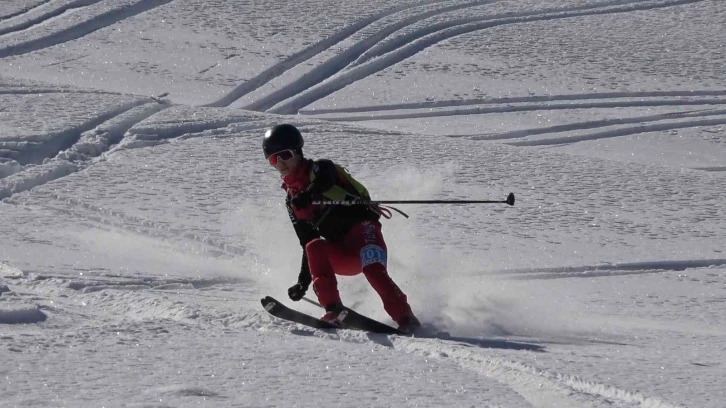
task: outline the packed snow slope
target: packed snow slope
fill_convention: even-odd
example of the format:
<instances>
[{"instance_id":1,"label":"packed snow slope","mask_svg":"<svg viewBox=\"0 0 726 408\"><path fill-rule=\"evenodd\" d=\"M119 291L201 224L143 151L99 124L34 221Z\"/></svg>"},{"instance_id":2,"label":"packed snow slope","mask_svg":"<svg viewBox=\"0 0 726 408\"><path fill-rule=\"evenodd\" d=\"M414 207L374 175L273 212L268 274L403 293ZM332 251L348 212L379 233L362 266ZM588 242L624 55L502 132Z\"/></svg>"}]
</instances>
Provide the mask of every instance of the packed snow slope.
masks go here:
<instances>
[{"instance_id":1,"label":"packed snow slope","mask_svg":"<svg viewBox=\"0 0 726 408\"><path fill-rule=\"evenodd\" d=\"M726 86L726 2L719 0L281 1L201 0L14 0L0 4L0 406L75 407L299 406L624 407L725 407L726 400ZM279 178L260 153L261 138L266 128L286 121L303 130L308 157L333 159L351 171L379 199L502 199L514 191L517 205L402 205L411 218L384 221L390 271L423 321L451 334L450 338L417 338L315 330L271 318L258 303L265 294L283 300L297 276L301 251L286 215ZM364 277L340 278L341 295L349 307L390 324ZM314 315L322 312L309 303L285 303Z\"/></svg>"}]
</instances>

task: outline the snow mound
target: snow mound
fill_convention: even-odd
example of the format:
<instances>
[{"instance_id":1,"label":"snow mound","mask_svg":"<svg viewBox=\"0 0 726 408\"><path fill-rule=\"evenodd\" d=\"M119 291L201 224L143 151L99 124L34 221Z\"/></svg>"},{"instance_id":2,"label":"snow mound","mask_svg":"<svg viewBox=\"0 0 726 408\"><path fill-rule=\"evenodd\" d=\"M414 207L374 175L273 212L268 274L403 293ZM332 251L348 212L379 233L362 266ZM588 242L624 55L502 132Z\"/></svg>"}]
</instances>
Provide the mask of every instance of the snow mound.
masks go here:
<instances>
[{"instance_id":1,"label":"snow mound","mask_svg":"<svg viewBox=\"0 0 726 408\"><path fill-rule=\"evenodd\" d=\"M7 198L17 193L26 191L38 186L78 171L80 167L74 164L64 160L50 159L43 164L31 167L21 172L16 172L0 181L0 200Z\"/></svg>"},{"instance_id":2,"label":"snow mound","mask_svg":"<svg viewBox=\"0 0 726 408\"><path fill-rule=\"evenodd\" d=\"M0 262L0 276L10 278L18 278L23 276L23 272L19 269L11 266L7 264Z\"/></svg>"},{"instance_id":3,"label":"snow mound","mask_svg":"<svg viewBox=\"0 0 726 408\"><path fill-rule=\"evenodd\" d=\"M41 311L37 305L11 305L0 303L0 324L25 324L41 322L46 320L47 316Z\"/></svg>"},{"instance_id":4,"label":"snow mound","mask_svg":"<svg viewBox=\"0 0 726 408\"><path fill-rule=\"evenodd\" d=\"M22 166L16 161L8 158L0 158L0 178L3 178L19 172L22 170Z\"/></svg>"}]
</instances>

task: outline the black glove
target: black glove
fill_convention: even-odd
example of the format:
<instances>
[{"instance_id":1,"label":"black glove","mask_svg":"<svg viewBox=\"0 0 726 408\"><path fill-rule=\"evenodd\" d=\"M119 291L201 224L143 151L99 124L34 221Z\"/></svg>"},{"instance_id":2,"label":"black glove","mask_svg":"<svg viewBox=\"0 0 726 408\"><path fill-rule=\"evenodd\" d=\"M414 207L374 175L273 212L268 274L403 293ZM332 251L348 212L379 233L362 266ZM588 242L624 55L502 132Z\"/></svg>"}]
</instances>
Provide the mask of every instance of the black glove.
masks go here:
<instances>
[{"instance_id":1,"label":"black glove","mask_svg":"<svg viewBox=\"0 0 726 408\"><path fill-rule=\"evenodd\" d=\"M309 191L303 191L295 196L291 199L291 203L297 208L302 209L309 207L312 203L312 193Z\"/></svg>"},{"instance_id":2,"label":"black glove","mask_svg":"<svg viewBox=\"0 0 726 408\"><path fill-rule=\"evenodd\" d=\"M290 299L294 301L298 301L302 299L306 292L308 288L308 287L300 283L297 283L289 288L288 291L288 295Z\"/></svg>"}]
</instances>

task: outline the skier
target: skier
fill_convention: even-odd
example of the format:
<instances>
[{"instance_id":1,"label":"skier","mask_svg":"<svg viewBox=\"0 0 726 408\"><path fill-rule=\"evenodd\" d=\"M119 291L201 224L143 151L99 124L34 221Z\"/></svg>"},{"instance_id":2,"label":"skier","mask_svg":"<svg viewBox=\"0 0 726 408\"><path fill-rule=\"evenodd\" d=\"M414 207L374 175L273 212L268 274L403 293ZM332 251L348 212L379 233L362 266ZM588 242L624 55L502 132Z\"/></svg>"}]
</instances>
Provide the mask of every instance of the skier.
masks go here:
<instances>
[{"instance_id":1,"label":"skier","mask_svg":"<svg viewBox=\"0 0 726 408\"><path fill-rule=\"evenodd\" d=\"M312 205L315 200L341 200L370 199L368 191L343 168L329 160L313 160L304 158L302 149L304 141L300 132L294 125L280 124L269 129L264 136L263 151L270 164L278 170L283 181L282 188L287 191L286 202L288 213L303 250L300 272L297 283L288 289L288 295L294 302L302 299L311 283L320 303L327 311L321 319L338 326L342 325L336 316L343 306L338 292L336 275L353 276L362 272L382 300L384 308L402 331L412 332L422 325L413 313L405 295L389 276L387 269L387 251L379 220L382 214L390 218L390 212L375 206L347 205Z\"/></svg>"}]
</instances>

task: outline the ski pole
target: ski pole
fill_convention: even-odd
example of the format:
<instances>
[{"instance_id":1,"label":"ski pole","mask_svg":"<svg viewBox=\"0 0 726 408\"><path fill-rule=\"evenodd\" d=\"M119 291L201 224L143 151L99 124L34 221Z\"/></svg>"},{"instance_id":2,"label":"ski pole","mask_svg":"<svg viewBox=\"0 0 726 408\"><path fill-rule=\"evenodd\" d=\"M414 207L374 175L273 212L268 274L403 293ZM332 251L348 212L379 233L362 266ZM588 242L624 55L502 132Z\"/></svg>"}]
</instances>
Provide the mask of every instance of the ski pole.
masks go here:
<instances>
[{"instance_id":1,"label":"ski pole","mask_svg":"<svg viewBox=\"0 0 726 408\"><path fill-rule=\"evenodd\" d=\"M323 308L321 304L306 297L303 297L302 300L303 300L318 307Z\"/></svg>"},{"instance_id":2,"label":"ski pole","mask_svg":"<svg viewBox=\"0 0 726 408\"><path fill-rule=\"evenodd\" d=\"M320 200L312 202L313 205L366 205L389 204L485 204L504 203L513 206L515 202L515 197L513 193L510 193L505 200L385 200L381 201L363 200Z\"/></svg>"}]
</instances>

